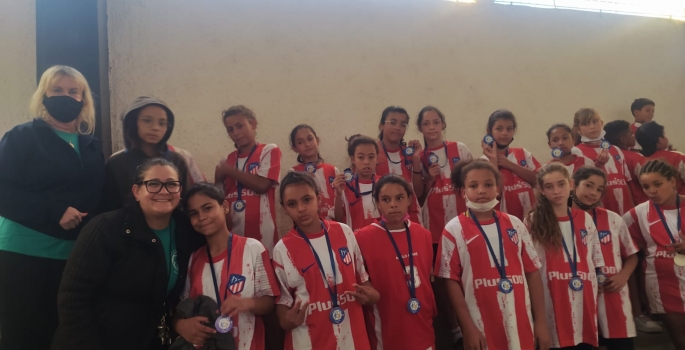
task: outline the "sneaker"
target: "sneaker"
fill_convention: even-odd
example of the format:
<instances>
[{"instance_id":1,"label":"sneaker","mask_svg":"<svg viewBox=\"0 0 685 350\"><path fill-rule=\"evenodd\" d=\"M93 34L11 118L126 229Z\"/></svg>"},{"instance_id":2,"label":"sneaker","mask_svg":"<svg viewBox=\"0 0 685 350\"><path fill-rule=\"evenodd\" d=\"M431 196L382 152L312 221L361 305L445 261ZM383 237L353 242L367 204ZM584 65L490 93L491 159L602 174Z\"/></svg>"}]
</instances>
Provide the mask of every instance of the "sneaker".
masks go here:
<instances>
[{"instance_id":1,"label":"sneaker","mask_svg":"<svg viewBox=\"0 0 685 350\"><path fill-rule=\"evenodd\" d=\"M641 315L635 318L635 323L637 330L647 333L662 333L662 327L654 321L647 315Z\"/></svg>"}]
</instances>

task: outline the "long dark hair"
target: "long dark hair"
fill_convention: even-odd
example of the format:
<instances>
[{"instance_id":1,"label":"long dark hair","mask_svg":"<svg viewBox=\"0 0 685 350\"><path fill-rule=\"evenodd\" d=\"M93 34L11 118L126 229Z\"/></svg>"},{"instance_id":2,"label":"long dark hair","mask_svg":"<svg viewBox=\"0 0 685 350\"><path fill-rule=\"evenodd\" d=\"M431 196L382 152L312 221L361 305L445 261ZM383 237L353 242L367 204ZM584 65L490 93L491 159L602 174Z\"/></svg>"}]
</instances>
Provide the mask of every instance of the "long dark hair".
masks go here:
<instances>
[{"instance_id":1,"label":"long dark hair","mask_svg":"<svg viewBox=\"0 0 685 350\"><path fill-rule=\"evenodd\" d=\"M433 111L437 113L443 124L443 132L446 128L446 119L444 114L437 108L433 106L426 106L420 111L417 117L417 126L420 132L421 130L421 126L424 116L425 113L429 111ZM424 138L424 149L428 148L427 147L427 143L425 137Z\"/></svg>"},{"instance_id":2,"label":"long dark hair","mask_svg":"<svg viewBox=\"0 0 685 350\"><path fill-rule=\"evenodd\" d=\"M664 127L660 125L654 121L650 121L643 124L638 128L635 134L636 139L642 149L642 153L645 157L649 157L657 151L657 145L659 141L659 138L664 137Z\"/></svg>"},{"instance_id":3,"label":"long dark hair","mask_svg":"<svg viewBox=\"0 0 685 350\"><path fill-rule=\"evenodd\" d=\"M318 137L315 131L310 125L306 124L300 124L293 128L293 129L290 134L290 142L291 148L295 148L295 144L296 142L295 138L298 131L302 129L306 129L310 130L314 137L317 138ZM297 158L297 162L303 164L304 162L299 154L298 154ZM317 155L320 162L323 162L323 158L321 156L317 151Z\"/></svg>"},{"instance_id":4,"label":"long dark hair","mask_svg":"<svg viewBox=\"0 0 685 350\"><path fill-rule=\"evenodd\" d=\"M551 204L542 192L544 176L556 172L563 174L570 182L570 175L566 167L559 163L550 163L541 168L537 175L538 190L536 192L536 202L532 209L527 216L530 228L531 237L535 240L543 245L547 249L559 249L562 245L562 235L558 219Z\"/></svg>"},{"instance_id":5,"label":"long dark hair","mask_svg":"<svg viewBox=\"0 0 685 350\"><path fill-rule=\"evenodd\" d=\"M291 172L284 176L281 181L279 191L280 203L282 206L284 205L283 198L285 190L288 186L300 184L305 184L312 188L318 198L319 194L319 190L317 185L315 181L311 175L307 173L303 172Z\"/></svg>"},{"instance_id":6,"label":"long dark hair","mask_svg":"<svg viewBox=\"0 0 685 350\"><path fill-rule=\"evenodd\" d=\"M407 123L409 122L410 118L407 111L404 108L396 106L391 106L386 108L385 108L383 112L382 113L381 119L379 124L384 124L386 120L388 115L391 113L395 113L404 114L407 118ZM383 139L383 133L384 132L380 131L378 137L378 139L382 141ZM401 138L400 144L404 146L407 143L402 139Z\"/></svg>"}]
</instances>

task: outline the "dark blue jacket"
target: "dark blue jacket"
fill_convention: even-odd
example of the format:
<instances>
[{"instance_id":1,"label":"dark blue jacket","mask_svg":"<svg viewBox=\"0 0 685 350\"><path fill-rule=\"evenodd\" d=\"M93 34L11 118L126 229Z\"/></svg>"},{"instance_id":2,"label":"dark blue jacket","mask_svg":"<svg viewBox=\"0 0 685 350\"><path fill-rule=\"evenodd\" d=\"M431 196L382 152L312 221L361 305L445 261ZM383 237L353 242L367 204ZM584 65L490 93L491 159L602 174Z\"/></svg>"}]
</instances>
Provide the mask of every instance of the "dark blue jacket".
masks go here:
<instances>
[{"instance_id":1,"label":"dark blue jacket","mask_svg":"<svg viewBox=\"0 0 685 350\"><path fill-rule=\"evenodd\" d=\"M38 118L30 122L16 126L5 134L0 142L0 216L4 217L39 232L61 239L75 240L82 226L98 214L105 181L105 164L100 142L89 135L79 135L80 158L67 142L61 139L44 120ZM88 214L77 228L70 230L63 230L59 223L67 207L73 207L79 211Z\"/></svg>"}]
</instances>

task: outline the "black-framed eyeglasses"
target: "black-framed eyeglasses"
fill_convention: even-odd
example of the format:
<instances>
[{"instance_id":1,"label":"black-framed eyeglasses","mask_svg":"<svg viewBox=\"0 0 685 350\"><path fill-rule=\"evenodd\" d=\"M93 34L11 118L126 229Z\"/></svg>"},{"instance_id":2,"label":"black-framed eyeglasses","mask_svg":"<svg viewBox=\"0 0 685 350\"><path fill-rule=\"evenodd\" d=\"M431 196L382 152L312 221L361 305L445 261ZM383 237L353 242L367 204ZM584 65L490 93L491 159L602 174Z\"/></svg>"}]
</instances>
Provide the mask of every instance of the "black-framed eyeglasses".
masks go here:
<instances>
[{"instance_id":1,"label":"black-framed eyeglasses","mask_svg":"<svg viewBox=\"0 0 685 350\"><path fill-rule=\"evenodd\" d=\"M147 181L139 182L138 185L145 185L148 192L153 193L157 193L161 192L162 188L166 188L167 192L171 194L175 194L180 192L182 188L180 181L173 181L163 182L156 180L149 180Z\"/></svg>"}]
</instances>

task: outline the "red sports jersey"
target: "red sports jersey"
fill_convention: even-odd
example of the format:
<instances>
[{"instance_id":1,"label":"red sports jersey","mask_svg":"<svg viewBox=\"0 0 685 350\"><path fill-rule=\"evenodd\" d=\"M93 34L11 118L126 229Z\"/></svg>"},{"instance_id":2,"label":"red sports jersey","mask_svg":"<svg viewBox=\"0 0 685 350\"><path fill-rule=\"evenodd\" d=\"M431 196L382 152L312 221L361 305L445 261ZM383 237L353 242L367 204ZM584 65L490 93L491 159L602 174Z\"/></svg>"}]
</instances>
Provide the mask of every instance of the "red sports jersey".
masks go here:
<instances>
[{"instance_id":1,"label":"red sports jersey","mask_svg":"<svg viewBox=\"0 0 685 350\"><path fill-rule=\"evenodd\" d=\"M496 211L499 222L504 248L506 275L513 283L513 290L507 294L500 291L498 285L500 274L487 247L487 244L475 221L464 213L451 220L444 229L438 250L440 258L436 260L435 270L437 275L443 278L455 280L461 284L471 318L485 338L489 349L535 349L530 298L525 274L537 271L541 265L527 229L519 219L512 215ZM494 219L481 223L499 262L499 242L497 226Z\"/></svg>"},{"instance_id":2,"label":"red sports jersey","mask_svg":"<svg viewBox=\"0 0 685 350\"><path fill-rule=\"evenodd\" d=\"M645 253L645 262L642 266L645 272L645 286L650 305L651 312L659 314L668 313L685 313L685 268L674 264L674 254L664 247L672 243L664 225L652 201L648 201L636 206L623 216L632 237ZM677 219L678 211L675 207L668 207L662 206L665 221L677 241L678 239ZM681 221L685 221L685 210L680 209Z\"/></svg>"},{"instance_id":3,"label":"red sports jersey","mask_svg":"<svg viewBox=\"0 0 685 350\"><path fill-rule=\"evenodd\" d=\"M232 229L234 233L259 240L270 253L278 239L278 235L276 223L275 192L279 180L280 172L281 150L274 144L257 144L255 151L250 156L238 157L238 150L229 154L225 161L231 166L236 166L237 160L237 168L242 170L274 181L276 184L265 193L261 195L242 185L241 196L246 205L242 211L235 210L234 204L238 199L238 183L233 179L228 177L224 180L226 199L231 206L230 215L233 224ZM258 229L254 226L259 223Z\"/></svg>"},{"instance_id":4,"label":"red sports jersey","mask_svg":"<svg viewBox=\"0 0 685 350\"><path fill-rule=\"evenodd\" d=\"M413 165L410 157L404 155L404 146L399 149L385 149L382 141L378 141L378 147L379 151L376 168L376 176L381 177L390 173L400 175L411 184L413 185L412 171L419 171L422 169L413 169ZM413 196L414 200L412 202L408 212L412 221L422 224L422 219L419 214L420 210L420 206L417 197Z\"/></svg>"},{"instance_id":5,"label":"red sports jersey","mask_svg":"<svg viewBox=\"0 0 685 350\"><path fill-rule=\"evenodd\" d=\"M386 230L377 222L356 232L356 238L365 261L370 279L382 297L374 306L364 308L372 349L429 349L435 347L435 340L432 322L437 313L433 291L430 283L433 251L430 232L416 223L408 222L411 237L416 297L420 303L419 314L411 314L407 309L407 303L411 297L409 292L410 278L410 268L408 254L408 243L405 229L390 231L405 262L405 272L399 261L395 250Z\"/></svg>"},{"instance_id":6,"label":"red sports jersey","mask_svg":"<svg viewBox=\"0 0 685 350\"><path fill-rule=\"evenodd\" d=\"M624 153L617 146L610 146L609 151L610 156L608 162L601 168L607 176L607 181L602 202L604 208L622 215L634 205L628 183L632 178L625 161ZM579 151L585 156L595 161L598 155L602 150L599 145L595 147L582 143L575 147Z\"/></svg>"},{"instance_id":7,"label":"red sports jersey","mask_svg":"<svg viewBox=\"0 0 685 350\"><path fill-rule=\"evenodd\" d=\"M678 176L676 176L676 183L679 195L685 195L685 155L681 153L677 152L670 151L664 150L657 150L655 153L648 157L649 160L660 159L672 165L676 169Z\"/></svg>"},{"instance_id":8,"label":"red sports jersey","mask_svg":"<svg viewBox=\"0 0 685 350\"><path fill-rule=\"evenodd\" d=\"M576 171L582 167L587 166L593 167L595 166L594 162L585 156L573 154L573 159L571 162L565 163L555 160L550 160L547 164L552 163L556 161L564 165L572 176Z\"/></svg>"},{"instance_id":9,"label":"red sports jersey","mask_svg":"<svg viewBox=\"0 0 685 350\"><path fill-rule=\"evenodd\" d=\"M563 248L556 250L549 250L536 242L536 249L542 263L541 273L545 295L545 304L547 316L547 324L552 337L552 347L557 348L574 346L584 342L598 347L597 310L597 282L595 269L604 266L603 259L597 232L591 216L583 211L572 209L572 218L574 226L573 237L575 241L577 260L577 273L584 283L583 290L575 291L570 288L569 283L573 276L568 258ZM562 236L567 245L569 253L573 260L573 250L571 230L571 225L568 217L559 217L559 224L562 232Z\"/></svg>"},{"instance_id":10,"label":"red sports jersey","mask_svg":"<svg viewBox=\"0 0 685 350\"><path fill-rule=\"evenodd\" d=\"M632 134L635 135L637 130L642 124L643 123L633 122L630 127ZM637 142L636 140L635 146L632 148L636 150L641 150L641 146Z\"/></svg>"},{"instance_id":11,"label":"red sports jersey","mask_svg":"<svg viewBox=\"0 0 685 350\"><path fill-rule=\"evenodd\" d=\"M462 196L457 196L451 182L451 171L458 162L464 160L471 160L472 156L468 148L463 143L447 141L439 147L425 150L422 155L421 160L426 170L429 166L428 156L432 153L438 156L438 160L441 167L440 174L428 191L422 210L423 226L431 231L433 244L439 243L445 224L460 213L459 212L465 210L465 202Z\"/></svg>"},{"instance_id":12,"label":"red sports jersey","mask_svg":"<svg viewBox=\"0 0 685 350\"><path fill-rule=\"evenodd\" d=\"M333 268L337 269L335 282L339 305L345 312L344 321L337 326L330 321L330 311L332 307L331 296L309 244L293 229L287 233L274 249L273 263L281 286L281 295L276 303L290 307L298 300L309 303L308 312L304 323L295 329L286 332L285 350L330 349L342 349L359 350L370 349L362 307L354 298L342 293L354 290L353 283L361 284L369 280L361 253L352 230L346 225L330 221L324 221L329 236L336 266L331 267L328 248L323 230L317 234L308 236L322 263L326 279L333 285Z\"/></svg>"},{"instance_id":13,"label":"red sports jersey","mask_svg":"<svg viewBox=\"0 0 685 350\"><path fill-rule=\"evenodd\" d=\"M608 277L618 274L623 268L623 260L638 252L638 248L631 238L625 223L620 215L602 208L598 208L589 212L595 221L602 254L605 265L601 268L601 272ZM620 292L600 292L598 296L598 305L599 325L602 337L607 339L616 338L631 338L636 336L635 324L633 318L628 286L626 283Z\"/></svg>"},{"instance_id":14,"label":"red sports jersey","mask_svg":"<svg viewBox=\"0 0 685 350\"><path fill-rule=\"evenodd\" d=\"M639 172L642 166L648 160L643 155L637 152L628 150L622 150L625 160L626 166L632 179L628 181L628 185L635 204L639 204L648 200L648 198L645 194L639 181Z\"/></svg>"},{"instance_id":15,"label":"red sports jersey","mask_svg":"<svg viewBox=\"0 0 685 350\"><path fill-rule=\"evenodd\" d=\"M357 177L346 184L344 192L343 204L345 208L345 223L355 231L356 231L374 222L380 215L373 201L372 193L374 184L380 178L376 175L373 181L358 180L359 192L355 191L357 184Z\"/></svg>"},{"instance_id":16,"label":"red sports jersey","mask_svg":"<svg viewBox=\"0 0 685 350\"><path fill-rule=\"evenodd\" d=\"M500 211L513 215L522 220L535 203L535 195L533 187L523 179L508 169L500 168L500 171L503 177L503 183L504 187L502 197L501 195ZM541 167L540 163L534 158L532 154L523 148L508 148L507 159L516 164L529 170L536 171Z\"/></svg>"},{"instance_id":17,"label":"red sports jersey","mask_svg":"<svg viewBox=\"0 0 685 350\"><path fill-rule=\"evenodd\" d=\"M212 258L213 263L221 298L237 296L244 298L259 298L265 296L279 296L280 292L269 258L268 252L260 242L254 239L233 235L229 272L225 268L227 264L226 258L228 254L226 250L218 256ZM217 301L206 246L204 246L191 254L184 291L181 296L181 300L188 298L196 298L203 294ZM265 348L265 337L262 317L249 313L242 313L232 318L234 326L232 332L238 350L257 350Z\"/></svg>"},{"instance_id":18,"label":"red sports jersey","mask_svg":"<svg viewBox=\"0 0 685 350\"><path fill-rule=\"evenodd\" d=\"M319 163L316 167L316 171L312 175L316 183L320 193L319 206L319 218L326 220L334 220L335 199L336 195L335 189L331 185L335 178L340 172L335 166L325 163ZM290 169L289 172L297 171L298 172L305 172L305 164L298 164Z\"/></svg>"}]
</instances>

